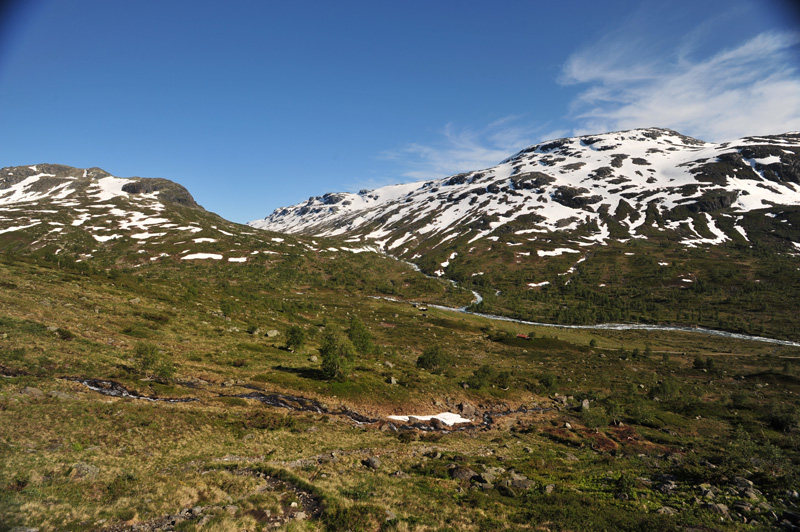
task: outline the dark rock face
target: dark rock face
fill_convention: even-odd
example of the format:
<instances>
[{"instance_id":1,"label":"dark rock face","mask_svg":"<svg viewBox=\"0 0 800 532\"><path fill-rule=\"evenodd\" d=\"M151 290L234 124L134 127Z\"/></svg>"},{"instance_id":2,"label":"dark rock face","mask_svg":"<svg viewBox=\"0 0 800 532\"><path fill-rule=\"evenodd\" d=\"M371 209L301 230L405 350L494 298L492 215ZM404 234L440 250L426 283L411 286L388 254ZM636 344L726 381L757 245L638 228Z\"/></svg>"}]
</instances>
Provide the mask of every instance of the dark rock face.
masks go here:
<instances>
[{"instance_id":1,"label":"dark rock face","mask_svg":"<svg viewBox=\"0 0 800 532\"><path fill-rule=\"evenodd\" d=\"M183 186L169 180L160 178L136 178L129 183L123 184L122 191L133 194L147 194L155 192L159 192L159 198L166 202L194 208L200 208L191 195Z\"/></svg>"},{"instance_id":2,"label":"dark rock face","mask_svg":"<svg viewBox=\"0 0 800 532\"><path fill-rule=\"evenodd\" d=\"M571 208L583 208L588 205L600 202L603 197L599 195L587 196L582 196L590 191L582 187L578 188L565 186L559 186L551 196L554 201Z\"/></svg>"},{"instance_id":3,"label":"dark rock face","mask_svg":"<svg viewBox=\"0 0 800 532\"><path fill-rule=\"evenodd\" d=\"M791 183L800 184L800 156L796 153L777 146L764 145L741 148L738 152L721 154L715 161L706 163L690 171L699 181L708 182L720 185L726 185L728 177L757 180L765 179L777 183ZM779 156L780 161L766 164L757 161Z\"/></svg>"},{"instance_id":4,"label":"dark rock face","mask_svg":"<svg viewBox=\"0 0 800 532\"><path fill-rule=\"evenodd\" d=\"M739 191L733 190L729 191L716 191L705 194L701 199L694 203L687 206L688 210L694 213L711 212L717 211L722 209L729 208L739 198Z\"/></svg>"},{"instance_id":5,"label":"dark rock face","mask_svg":"<svg viewBox=\"0 0 800 532\"><path fill-rule=\"evenodd\" d=\"M602 179L610 177L613 175L613 169L609 167L600 167L590 174L590 177L597 179Z\"/></svg>"},{"instance_id":6,"label":"dark rock face","mask_svg":"<svg viewBox=\"0 0 800 532\"><path fill-rule=\"evenodd\" d=\"M462 185L470 180L470 175L472 174L466 173L462 173L453 176L444 181L441 185L445 186Z\"/></svg>"},{"instance_id":7,"label":"dark rock face","mask_svg":"<svg viewBox=\"0 0 800 532\"><path fill-rule=\"evenodd\" d=\"M512 186L516 189L538 190L542 189L545 185L555 182L555 178L539 172L526 172L511 177Z\"/></svg>"}]
</instances>

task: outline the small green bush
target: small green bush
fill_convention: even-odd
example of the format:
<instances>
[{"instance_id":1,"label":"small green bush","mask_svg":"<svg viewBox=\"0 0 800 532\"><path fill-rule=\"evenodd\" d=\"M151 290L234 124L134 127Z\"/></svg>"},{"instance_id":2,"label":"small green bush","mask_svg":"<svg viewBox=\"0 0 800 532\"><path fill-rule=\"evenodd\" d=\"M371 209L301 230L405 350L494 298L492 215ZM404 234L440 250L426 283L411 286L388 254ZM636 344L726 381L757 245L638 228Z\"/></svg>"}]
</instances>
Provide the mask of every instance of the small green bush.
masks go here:
<instances>
[{"instance_id":1,"label":"small green bush","mask_svg":"<svg viewBox=\"0 0 800 532\"><path fill-rule=\"evenodd\" d=\"M293 325L287 330L286 335L286 342L285 347L290 350L294 351L301 348L305 340L305 332L301 326Z\"/></svg>"},{"instance_id":2,"label":"small green bush","mask_svg":"<svg viewBox=\"0 0 800 532\"><path fill-rule=\"evenodd\" d=\"M322 340L322 344L319 350L322 361L322 372L325 379L343 382L347 380L356 354L355 348L349 339L342 338L340 334L333 330L329 330L325 332Z\"/></svg>"},{"instance_id":3,"label":"small green bush","mask_svg":"<svg viewBox=\"0 0 800 532\"><path fill-rule=\"evenodd\" d=\"M440 346L437 344L425 348L422 355L417 359L416 364L419 367L430 371L433 373L440 373L448 366L452 363L452 357Z\"/></svg>"},{"instance_id":4,"label":"small green bush","mask_svg":"<svg viewBox=\"0 0 800 532\"><path fill-rule=\"evenodd\" d=\"M365 355L374 352L375 348L370 332L362 321L357 316L353 315L350 320L347 335L360 355Z\"/></svg>"},{"instance_id":5,"label":"small green bush","mask_svg":"<svg viewBox=\"0 0 800 532\"><path fill-rule=\"evenodd\" d=\"M505 389L509 388L511 384L511 373L507 371L499 372L490 365L487 364L474 371L473 376L467 379L467 384L474 389L480 389L485 386L490 385Z\"/></svg>"},{"instance_id":6,"label":"small green bush","mask_svg":"<svg viewBox=\"0 0 800 532\"><path fill-rule=\"evenodd\" d=\"M550 392L554 390L557 384L558 380L556 376L552 373L549 372L541 374L538 378L539 384L544 392Z\"/></svg>"},{"instance_id":7,"label":"small green bush","mask_svg":"<svg viewBox=\"0 0 800 532\"><path fill-rule=\"evenodd\" d=\"M160 356L158 347L153 344L142 342L135 344L134 351L134 359L136 364L136 368L141 372L146 373L153 369L159 361Z\"/></svg>"},{"instance_id":8,"label":"small green bush","mask_svg":"<svg viewBox=\"0 0 800 532\"><path fill-rule=\"evenodd\" d=\"M67 341L74 339L74 334L70 331L64 328L59 327L56 331L56 335L62 340Z\"/></svg>"}]
</instances>

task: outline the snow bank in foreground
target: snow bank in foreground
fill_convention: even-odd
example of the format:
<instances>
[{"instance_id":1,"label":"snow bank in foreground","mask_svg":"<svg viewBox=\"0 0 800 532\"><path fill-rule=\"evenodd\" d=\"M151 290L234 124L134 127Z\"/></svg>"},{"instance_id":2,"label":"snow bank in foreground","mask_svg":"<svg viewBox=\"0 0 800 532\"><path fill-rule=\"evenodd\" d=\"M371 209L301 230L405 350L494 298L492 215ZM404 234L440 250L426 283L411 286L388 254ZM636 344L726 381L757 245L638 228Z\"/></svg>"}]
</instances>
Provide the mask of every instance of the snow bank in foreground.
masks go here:
<instances>
[{"instance_id":1,"label":"snow bank in foreground","mask_svg":"<svg viewBox=\"0 0 800 532\"><path fill-rule=\"evenodd\" d=\"M459 415L454 413L445 412L434 415L418 416L411 415L407 416L387 416L393 420L406 422L413 421L429 421L435 418L439 420L446 425L451 426L460 423L471 423L471 420L464 418Z\"/></svg>"}]
</instances>

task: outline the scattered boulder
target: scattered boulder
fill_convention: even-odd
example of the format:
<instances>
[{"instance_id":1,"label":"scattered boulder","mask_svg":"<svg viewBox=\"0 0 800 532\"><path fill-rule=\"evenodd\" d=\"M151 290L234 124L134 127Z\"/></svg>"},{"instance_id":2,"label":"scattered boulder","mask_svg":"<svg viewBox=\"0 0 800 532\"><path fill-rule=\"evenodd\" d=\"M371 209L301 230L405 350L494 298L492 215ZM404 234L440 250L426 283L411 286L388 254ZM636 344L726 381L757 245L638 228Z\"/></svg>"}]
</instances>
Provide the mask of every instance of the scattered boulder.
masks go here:
<instances>
[{"instance_id":1,"label":"scattered boulder","mask_svg":"<svg viewBox=\"0 0 800 532\"><path fill-rule=\"evenodd\" d=\"M430 421L430 426L436 430L443 430L447 427L445 425L440 419L436 418L432 418Z\"/></svg>"},{"instance_id":2,"label":"scattered boulder","mask_svg":"<svg viewBox=\"0 0 800 532\"><path fill-rule=\"evenodd\" d=\"M590 403L588 399L583 399L583 400L581 404L581 410L584 411L588 411L590 407Z\"/></svg>"},{"instance_id":3,"label":"scattered boulder","mask_svg":"<svg viewBox=\"0 0 800 532\"><path fill-rule=\"evenodd\" d=\"M381 462L379 458L374 456L372 456L363 461L363 465L367 466L368 468L378 470L381 466Z\"/></svg>"},{"instance_id":4,"label":"scattered boulder","mask_svg":"<svg viewBox=\"0 0 800 532\"><path fill-rule=\"evenodd\" d=\"M273 329L267 331L266 334L267 337L272 338L279 336L280 332L277 330Z\"/></svg>"},{"instance_id":5,"label":"scattered boulder","mask_svg":"<svg viewBox=\"0 0 800 532\"><path fill-rule=\"evenodd\" d=\"M549 484L545 486L544 491L546 494L550 494L554 492L555 490L555 485L553 484Z\"/></svg>"},{"instance_id":6,"label":"scattered boulder","mask_svg":"<svg viewBox=\"0 0 800 532\"><path fill-rule=\"evenodd\" d=\"M678 510L672 507L667 506L663 506L656 511L656 513L663 515L674 515L678 514Z\"/></svg>"},{"instance_id":7,"label":"scattered boulder","mask_svg":"<svg viewBox=\"0 0 800 532\"><path fill-rule=\"evenodd\" d=\"M729 517L729 509L727 505L720 503L707 503L702 505L702 509L708 510L724 517Z\"/></svg>"},{"instance_id":8,"label":"scattered boulder","mask_svg":"<svg viewBox=\"0 0 800 532\"><path fill-rule=\"evenodd\" d=\"M32 387L28 387L26 386L19 390L19 394L27 395L35 397L40 397L44 395L44 394L40 389Z\"/></svg>"},{"instance_id":9,"label":"scattered boulder","mask_svg":"<svg viewBox=\"0 0 800 532\"><path fill-rule=\"evenodd\" d=\"M752 488L746 488L740 492L741 495L751 500L757 500L761 498L762 494L759 490Z\"/></svg>"},{"instance_id":10,"label":"scattered boulder","mask_svg":"<svg viewBox=\"0 0 800 532\"><path fill-rule=\"evenodd\" d=\"M523 475L512 474L510 485L516 489L525 491L529 490L534 487L534 482Z\"/></svg>"},{"instance_id":11,"label":"scattered boulder","mask_svg":"<svg viewBox=\"0 0 800 532\"><path fill-rule=\"evenodd\" d=\"M461 481L468 481L473 478L478 476L477 473L469 468L461 466L455 466L450 470L450 474L453 479Z\"/></svg>"},{"instance_id":12,"label":"scattered boulder","mask_svg":"<svg viewBox=\"0 0 800 532\"><path fill-rule=\"evenodd\" d=\"M65 392L53 390L53 391L48 392L48 396L59 399L66 400L70 400L78 398L76 395Z\"/></svg>"},{"instance_id":13,"label":"scattered boulder","mask_svg":"<svg viewBox=\"0 0 800 532\"><path fill-rule=\"evenodd\" d=\"M656 490L662 493L667 494L669 493L677 487L677 483L671 480L667 480L660 483L655 486Z\"/></svg>"},{"instance_id":14,"label":"scattered boulder","mask_svg":"<svg viewBox=\"0 0 800 532\"><path fill-rule=\"evenodd\" d=\"M476 408L468 402L463 402L458 405L458 407L461 415L467 418L474 418L477 412Z\"/></svg>"},{"instance_id":15,"label":"scattered boulder","mask_svg":"<svg viewBox=\"0 0 800 532\"><path fill-rule=\"evenodd\" d=\"M313 363L319 362L318 361L318 357L315 355L311 355L308 360Z\"/></svg>"},{"instance_id":16,"label":"scattered boulder","mask_svg":"<svg viewBox=\"0 0 800 532\"><path fill-rule=\"evenodd\" d=\"M70 474L71 478L75 479L90 478L96 476L99 472L99 468L93 465L83 462L80 462L73 464Z\"/></svg>"}]
</instances>

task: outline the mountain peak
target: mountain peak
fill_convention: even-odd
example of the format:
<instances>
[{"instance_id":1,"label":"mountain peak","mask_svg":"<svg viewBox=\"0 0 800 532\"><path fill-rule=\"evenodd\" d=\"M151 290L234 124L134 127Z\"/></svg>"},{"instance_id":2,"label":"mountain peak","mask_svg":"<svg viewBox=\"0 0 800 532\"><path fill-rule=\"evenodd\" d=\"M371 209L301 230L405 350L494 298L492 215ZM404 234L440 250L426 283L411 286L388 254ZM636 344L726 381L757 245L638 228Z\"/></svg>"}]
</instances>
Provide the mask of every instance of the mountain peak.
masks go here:
<instances>
[{"instance_id":1,"label":"mountain peak","mask_svg":"<svg viewBox=\"0 0 800 532\"><path fill-rule=\"evenodd\" d=\"M84 169L58 164L38 164L26 166L8 167L0 169L0 205L32 201L72 202L74 198L85 196L105 199L140 194L155 194L159 201L195 208L201 208L183 186L163 178L144 178L138 177L124 178L116 177L100 168L94 167Z\"/></svg>"}]
</instances>

